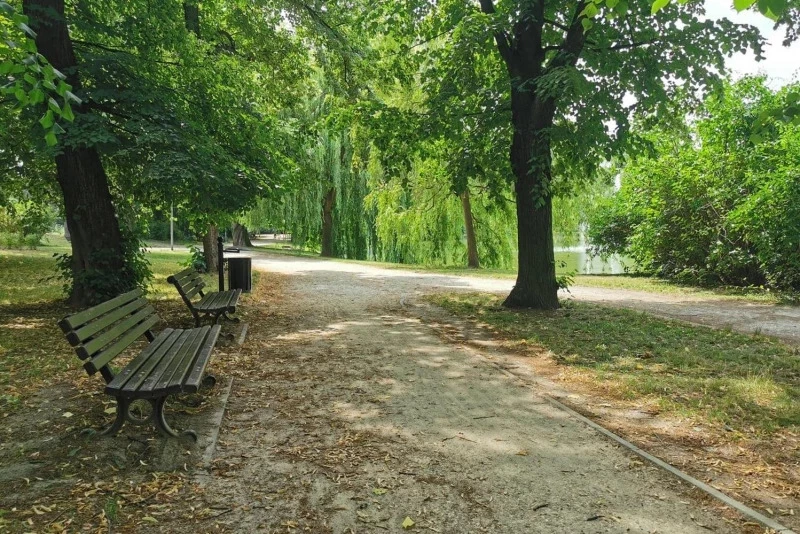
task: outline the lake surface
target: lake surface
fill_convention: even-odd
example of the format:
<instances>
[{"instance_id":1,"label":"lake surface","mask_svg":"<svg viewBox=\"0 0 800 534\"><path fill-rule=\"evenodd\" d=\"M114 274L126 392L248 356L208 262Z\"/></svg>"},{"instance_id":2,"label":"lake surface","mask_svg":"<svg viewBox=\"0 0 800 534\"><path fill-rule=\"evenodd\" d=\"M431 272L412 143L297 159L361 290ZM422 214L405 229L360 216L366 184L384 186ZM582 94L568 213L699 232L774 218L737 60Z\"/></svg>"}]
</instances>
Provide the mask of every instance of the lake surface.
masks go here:
<instances>
[{"instance_id":1,"label":"lake surface","mask_svg":"<svg viewBox=\"0 0 800 534\"><path fill-rule=\"evenodd\" d=\"M623 274L629 271L633 271L635 266L634 262L628 258L613 256L605 260L598 257L593 257L586 247L557 247L555 250L556 268L558 273L566 273L573 272L579 274Z\"/></svg>"}]
</instances>

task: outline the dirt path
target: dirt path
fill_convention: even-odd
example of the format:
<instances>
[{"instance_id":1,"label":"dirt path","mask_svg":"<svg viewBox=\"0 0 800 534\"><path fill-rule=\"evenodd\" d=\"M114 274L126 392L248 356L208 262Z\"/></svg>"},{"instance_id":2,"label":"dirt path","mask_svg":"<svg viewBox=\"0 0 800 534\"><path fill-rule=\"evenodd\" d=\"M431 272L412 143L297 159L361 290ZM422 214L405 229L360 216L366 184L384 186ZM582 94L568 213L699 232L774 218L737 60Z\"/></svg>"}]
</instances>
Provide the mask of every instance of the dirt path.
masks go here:
<instances>
[{"instance_id":1,"label":"dirt path","mask_svg":"<svg viewBox=\"0 0 800 534\"><path fill-rule=\"evenodd\" d=\"M269 324L254 331L245 354L225 366L238 369L212 470L204 485L215 509L220 509L219 526L234 531L401 532L405 517L414 521L416 531L444 532L643 533L741 532L753 528L725 518L719 504L700 498L674 479L645 464L545 401L530 384L503 373L500 356L444 342L416 306L417 296L433 289L507 290L508 282L439 276L274 255L260 255L254 260L255 268L287 275L279 307L270 312Z\"/></svg>"}]
</instances>

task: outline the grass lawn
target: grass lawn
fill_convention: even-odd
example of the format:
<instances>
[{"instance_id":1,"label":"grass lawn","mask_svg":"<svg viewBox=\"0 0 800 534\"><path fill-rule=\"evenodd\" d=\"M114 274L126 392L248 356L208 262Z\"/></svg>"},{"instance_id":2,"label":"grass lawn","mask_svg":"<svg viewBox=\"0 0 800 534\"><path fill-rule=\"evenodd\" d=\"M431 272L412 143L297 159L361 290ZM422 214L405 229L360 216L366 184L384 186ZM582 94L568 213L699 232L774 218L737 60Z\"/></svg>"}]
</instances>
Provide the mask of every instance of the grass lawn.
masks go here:
<instances>
[{"instance_id":1,"label":"grass lawn","mask_svg":"<svg viewBox=\"0 0 800 534\"><path fill-rule=\"evenodd\" d=\"M45 239L44 245L34 250L0 250L0 306L27 305L39 302L53 302L64 298L63 281L56 279L55 259L54 254L70 253L69 243L61 236L49 234ZM172 298L175 288L165 280L169 275L184 269L189 255L183 246L174 252L168 251L148 252L146 256L154 276L149 289L149 298Z\"/></svg>"},{"instance_id":2,"label":"grass lawn","mask_svg":"<svg viewBox=\"0 0 800 534\"><path fill-rule=\"evenodd\" d=\"M500 307L501 298L492 294L448 294L432 295L431 301L452 313L487 326L498 336L519 350L546 354L575 380L600 386L611 397L636 401L663 411L739 432L764 436L781 429L800 431L800 351L768 338L706 328L651 317L638 312L571 302L557 312L511 311Z\"/></svg>"},{"instance_id":3,"label":"grass lawn","mask_svg":"<svg viewBox=\"0 0 800 534\"><path fill-rule=\"evenodd\" d=\"M0 250L0 393L0 407L16 405L26 393L37 389L45 382L67 374L79 372L77 359L57 325L59 319L73 311L64 304L63 282L55 277L55 254L70 251L65 240L59 236L46 245L35 250ZM183 264L189 257L185 252L149 252L147 257L154 275L148 295L150 300L179 302L179 297L174 287L166 282L167 276L185 268Z\"/></svg>"}]
</instances>

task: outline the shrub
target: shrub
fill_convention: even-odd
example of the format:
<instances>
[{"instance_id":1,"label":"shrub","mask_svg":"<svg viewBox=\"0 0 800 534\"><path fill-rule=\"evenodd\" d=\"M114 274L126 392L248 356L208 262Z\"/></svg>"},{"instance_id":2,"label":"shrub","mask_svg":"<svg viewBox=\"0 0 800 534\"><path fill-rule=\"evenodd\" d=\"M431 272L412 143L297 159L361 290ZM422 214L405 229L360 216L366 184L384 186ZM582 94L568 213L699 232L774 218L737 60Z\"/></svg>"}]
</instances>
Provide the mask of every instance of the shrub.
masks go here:
<instances>
[{"instance_id":1,"label":"shrub","mask_svg":"<svg viewBox=\"0 0 800 534\"><path fill-rule=\"evenodd\" d=\"M659 150L658 155L633 161L622 170L622 188L598 208L590 222L589 237L599 254L621 253L632 257L643 270L688 283L747 286L760 285L800 291L800 130L793 125L778 123L759 128L759 143L752 143L750 132L768 116L790 104L787 97L797 86L775 93L768 89L761 78L747 78L727 88L722 96L712 97L705 103L701 119L689 130L664 129L647 132Z\"/></svg>"}]
</instances>

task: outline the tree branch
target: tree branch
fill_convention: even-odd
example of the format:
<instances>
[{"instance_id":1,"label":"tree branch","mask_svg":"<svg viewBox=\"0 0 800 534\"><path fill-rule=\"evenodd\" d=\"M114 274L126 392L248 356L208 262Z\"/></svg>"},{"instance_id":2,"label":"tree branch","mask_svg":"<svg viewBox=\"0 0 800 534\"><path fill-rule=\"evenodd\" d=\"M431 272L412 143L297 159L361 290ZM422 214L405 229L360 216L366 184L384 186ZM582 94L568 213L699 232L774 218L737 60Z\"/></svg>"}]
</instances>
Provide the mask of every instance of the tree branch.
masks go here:
<instances>
[{"instance_id":1,"label":"tree branch","mask_svg":"<svg viewBox=\"0 0 800 534\"><path fill-rule=\"evenodd\" d=\"M546 68L548 72L558 68L575 65L583 49L586 40L585 31L582 24L583 15L581 15L589 0L581 0L576 7L571 23L568 29L560 50L552 59L548 64Z\"/></svg>"},{"instance_id":2,"label":"tree branch","mask_svg":"<svg viewBox=\"0 0 800 534\"><path fill-rule=\"evenodd\" d=\"M560 29L563 31L568 32L570 28L567 26L556 21L545 18L543 20L544 22Z\"/></svg>"},{"instance_id":3,"label":"tree branch","mask_svg":"<svg viewBox=\"0 0 800 534\"><path fill-rule=\"evenodd\" d=\"M73 39L72 41L74 45L96 48L109 52L122 54L134 57L140 58L142 57L129 51L119 49L96 43ZM174 66L181 66L179 62L166 61L148 58L149 61L156 63Z\"/></svg>"},{"instance_id":4,"label":"tree branch","mask_svg":"<svg viewBox=\"0 0 800 534\"><path fill-rule=\"evenodd\" d=\"M494 33L495 40L499 51L504 60L508 61L511 56L511 43L508 34L504 31L499 31L499 30ZM492 15L496 13L496 9L492 0L480 0L481 10L484 14Z\"/></svg>"}]
</instances>

